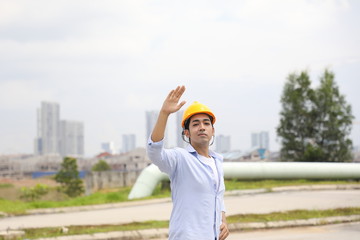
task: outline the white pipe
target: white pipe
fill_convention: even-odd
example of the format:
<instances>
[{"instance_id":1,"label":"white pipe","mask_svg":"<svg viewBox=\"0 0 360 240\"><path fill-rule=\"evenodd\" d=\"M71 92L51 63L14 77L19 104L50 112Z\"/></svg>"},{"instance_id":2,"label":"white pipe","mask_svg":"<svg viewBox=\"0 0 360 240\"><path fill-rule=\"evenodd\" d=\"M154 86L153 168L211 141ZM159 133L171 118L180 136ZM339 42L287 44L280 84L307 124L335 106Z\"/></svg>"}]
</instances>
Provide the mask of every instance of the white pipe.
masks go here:
<instances>
[{"instance_id":1,"label":"white pipe","mask_svg":"<svg viewBox=\"0 0 360 240\"><path fill-rule=\"evenodd\" d=\"M318 162L225 162L223 164L224 176L225 178L248 179L360 179L360 164L356 163L340 163Z\"/></svg>"},{"instance_id":2,"label":"white pipe","mask_svg":"<svg viewBox=\"0 0 360 240\"><path fill-rule=\"evenodd\" d=\"M360 179L360 163L340 163L318 162L223 162L224 178L228 179L233 178L244 180L257 179ZM153 163L143 170L133 187L128 197L130 199L143 198L151 195L158 183L169 178L168 176L160 171Z\"/></svg>"},{"instance_id":3,"label":"white pipe","mask_svg":"<svg viewBox=\"0 0 360 240\"><path fill-rule=\"evenodd\" d=\"M152 195L152 193L159 182L169 179L168 175L164 173L161 172L156 165L152 164L142 170L141 174L140 174L131 190L130 195L129 193L128 199L134 199L146 197Z\"/></svg>"}]
</instances>

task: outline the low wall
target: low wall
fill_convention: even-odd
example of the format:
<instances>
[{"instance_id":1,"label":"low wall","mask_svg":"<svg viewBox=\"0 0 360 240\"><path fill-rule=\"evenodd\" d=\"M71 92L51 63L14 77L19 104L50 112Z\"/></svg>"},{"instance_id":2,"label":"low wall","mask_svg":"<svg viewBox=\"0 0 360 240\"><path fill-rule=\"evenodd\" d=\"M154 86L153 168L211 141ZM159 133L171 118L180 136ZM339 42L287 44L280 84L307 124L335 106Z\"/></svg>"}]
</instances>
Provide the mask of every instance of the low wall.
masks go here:
<instances>
[{"instance_id":1,"label":"low wall","mask_svg":"<svg viewBox=\"0 0 360 240\"><path fill-rule=\"evenodd\" d=\"M141 171L110 171L92 172L88 172L84 178L85 190L85 194L88 195L94 192L104 189L118 188L121 187L132 186L136 181L141 172Z\"/></svg>"}]
</instances>

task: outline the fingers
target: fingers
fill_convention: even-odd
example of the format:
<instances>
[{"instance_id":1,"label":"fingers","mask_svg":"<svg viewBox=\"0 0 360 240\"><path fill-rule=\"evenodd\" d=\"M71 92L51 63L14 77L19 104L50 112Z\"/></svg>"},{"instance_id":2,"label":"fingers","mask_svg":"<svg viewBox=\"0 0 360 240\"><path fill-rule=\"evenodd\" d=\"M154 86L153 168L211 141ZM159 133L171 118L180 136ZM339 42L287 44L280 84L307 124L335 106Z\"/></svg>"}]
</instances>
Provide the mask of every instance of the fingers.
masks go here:
<instances>
[{"instance_id":1,"label":"fingers","mask_svg":"<svg viewBox=\"0 0 360 240\"><path fill-rule=\"evenodd\" d=\"M168 97L173 98L178 100L182 96L185 91L185 86L176 86L178 87L170 92Z\"/></svg>"},{"instance_id":2,"label":"fingers","mask_svg":"<svg viewBox=\"0 0 360 240\"><path fill-rule=\"evenodd\" d=\"M186 104L186 101L182 101L179 105L179 109L180 108Z\"/></svg>"},{"instance_id":3,"label":"fingers","mask_svg":"<svg viewBox=\"0 0 360 240\"><path fill-rule=\"evenodd\" d=\"M185 91L185 86L179 86L176 88L175 95L176 93L176 97L180 98Z\"/></svg>"},{"instance_id":4,"label":"fingers","mask_svg":"<svg viewBox=\"0 0 360 240\"><path fill-rule=\"evenodd\" d=\"M181 109L184 104L185 106L186 101L182 101L181 103L177 105L177 111Z\"/></svg>"},{"instance_id":5,"label":"fingers","mask_svg":"<svg viewBox=\"0 0 360 240\"><path fill-rule=\"evenodd\" d=\"M229 233L229 231L226 224L222 224L220 227L220 233L219 240L224 240L228 237Z\"/></svg>"},{"instance_id":6,"label":"fingers","mask_svg":"<svg viewBox=\"0 0 360 240\"><path fill-rule=\"evenodd\" d=\"M183 101L179 103L179 101L181 97L185 91L185 86L178 86L177 88L170 91L166 99L164 100L161 111L170 114L177 111L184 105L185 105L186 101Z\"/></svg>"}]
</instances>

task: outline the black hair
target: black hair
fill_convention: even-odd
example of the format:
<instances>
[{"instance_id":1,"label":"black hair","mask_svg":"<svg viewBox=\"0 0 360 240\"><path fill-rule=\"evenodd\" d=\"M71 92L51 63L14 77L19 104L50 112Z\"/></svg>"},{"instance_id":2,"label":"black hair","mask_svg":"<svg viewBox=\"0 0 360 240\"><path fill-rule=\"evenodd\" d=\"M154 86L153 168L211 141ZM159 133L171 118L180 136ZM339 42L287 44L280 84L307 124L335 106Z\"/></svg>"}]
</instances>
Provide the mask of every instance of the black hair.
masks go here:
<instances>
[{"instance_id":1,"label":"black hair","mask_svg":"<svg viewBox=\"0 0 360 240\"><path fill-rule=\"evenodd\" d=\"M189 129L190 121L190 120L195 114L189 117L189 118L185 120L184 125L184 130L188 130ZM213 117L210 115L206 113L202 113L205 114L210 118L210 119L212 126L213 124Z\"/></svg>"}]
</instances>

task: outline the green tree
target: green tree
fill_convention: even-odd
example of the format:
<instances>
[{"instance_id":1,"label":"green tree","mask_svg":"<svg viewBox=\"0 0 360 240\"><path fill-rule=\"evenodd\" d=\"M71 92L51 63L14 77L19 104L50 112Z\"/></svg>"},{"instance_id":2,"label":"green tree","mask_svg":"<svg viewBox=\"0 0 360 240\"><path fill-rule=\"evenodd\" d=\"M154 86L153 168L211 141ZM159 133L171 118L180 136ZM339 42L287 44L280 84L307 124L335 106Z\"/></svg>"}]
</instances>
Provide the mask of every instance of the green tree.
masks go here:
<instances>
[{"instance_id":1,"label":"green tree","mask_svg":"<svg viewBox=\"0 0 360 240\"><path fill-rule=\"evenodd\" d=\"M352 146L352 142L349 138L354 117L353 118L351 107L346 101L344 96L340 92L338 87L334 79L334 73L326 69L320 80L320 86L316 89L315 108L317 111L315 124L316 132L315 140L316 146L322 150L322 158L317 161L344 162L349 161L353 158L351 152Z\"/></svg>"},{"instance_id":2,"label":"green tree","mask_svg":"<svg viewBox=\"0 0 360 240\"><path fill-rule=\"evenodd\" d=\"M77 160L74 158L69 157L65 157L61 165L60 171L55 175L55 179L58 183L62 184L61 185L60 189L66 194L71 197L75 197L81 195L84 191L84 189L82 181L79 176L79 172L77 169Z\"/></svg>"},{"instance_id":3,"label":"green tree","mask_svg":"<svg viewBox=\"0 0 360 240\"><path fill-rule=\"evenodd\" d=\"M102 160L100 160L92 167L92 171L107 171L111 170L111 168L109 164L104 160L100 159Z\"/></svg>"},{"instance_id":4,"label":"green tree","mask_svg":"<svg viewBox=\"0 0 360 240\"><path fill-rule=\"evenodd\" d=\"M283 94L281 98L282 111L280 113L280 124L277 129L277 133L281 140L281 144L282 146L280 154L283 161L304 161L304 155L307 150L308 145L314 130L314 129L311 123L314 115L312 107L312 103L314 98L314 92L311 88L311 82L307 72L305 70L299 74L295 73L289 75L283 89Z\"/></svg>"},{"instance_id":5,"label":"green tree","mask_svg":"<svg viewBox=\"0 0 360 240\"><path fill-rule=\"evenodd\" d=\"M290 74L284 87L283 94L281 99L282 109L280 113L280 123L277 129L277 133L281 140L281 159L284 161L305 161L309 162L330 161L342 162L351 160L351 154L352 142L348 137L350 133L352 121L351 106L346 103L344 96L341 95L337 86L334 80L334 74L326 69L324 74L320 79L320 86L314 90L311 87L311 82L308 74L305 70L299 74Z\"/></svg>"}]
</instances>

